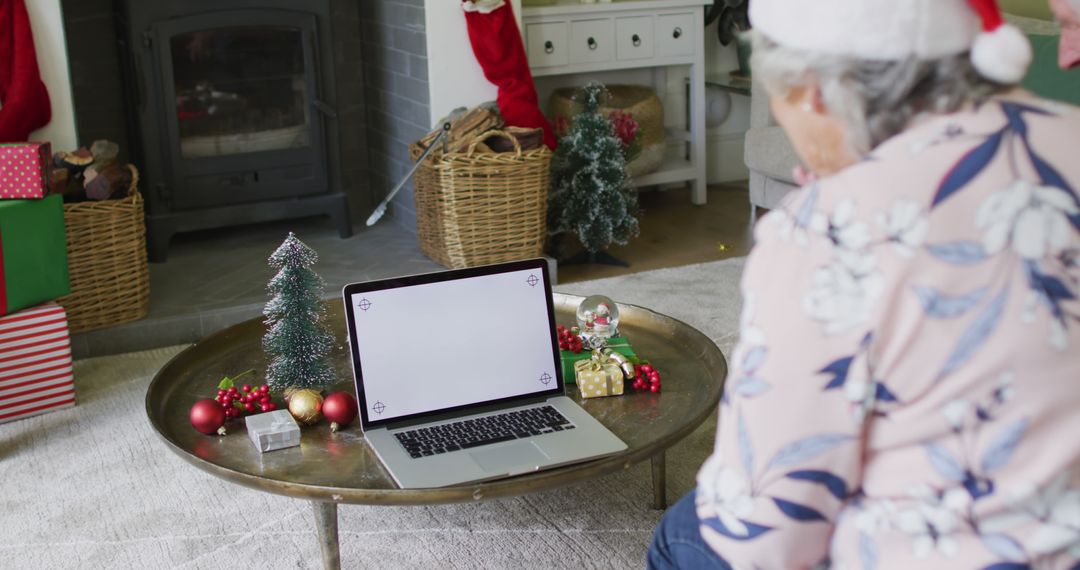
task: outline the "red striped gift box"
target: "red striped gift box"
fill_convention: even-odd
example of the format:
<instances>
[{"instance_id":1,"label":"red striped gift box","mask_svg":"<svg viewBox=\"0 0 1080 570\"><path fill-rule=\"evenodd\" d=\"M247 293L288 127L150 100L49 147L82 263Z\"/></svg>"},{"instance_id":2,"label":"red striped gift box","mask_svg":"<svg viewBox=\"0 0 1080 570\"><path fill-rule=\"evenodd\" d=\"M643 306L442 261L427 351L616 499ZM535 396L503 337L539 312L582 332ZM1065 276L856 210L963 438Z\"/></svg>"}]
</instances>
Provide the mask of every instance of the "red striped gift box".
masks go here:
<instances>
[{"instance_id":1,"label":"red striped gift box","mask_svg":"<svg viewBox=\"0 0 1080 570\"><path fill-rule=\"evenodd\" d=\"M51 302L5 316L0 318L0 423L7 422L75 405L75 394L69 334L65 310L58 304Z\"/></svg>"}]
</instances>

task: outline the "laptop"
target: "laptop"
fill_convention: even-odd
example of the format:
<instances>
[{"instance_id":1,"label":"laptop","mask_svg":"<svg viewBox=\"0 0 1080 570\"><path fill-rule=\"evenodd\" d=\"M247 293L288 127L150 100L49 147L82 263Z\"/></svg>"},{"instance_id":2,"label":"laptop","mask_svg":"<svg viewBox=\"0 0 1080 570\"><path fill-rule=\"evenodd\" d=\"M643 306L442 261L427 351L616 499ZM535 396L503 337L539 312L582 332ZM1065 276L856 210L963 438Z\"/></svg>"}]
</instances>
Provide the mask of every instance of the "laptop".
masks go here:
<instances>
[{"instance_id":1,"label":"laptop","mask_svg":"<svg viewBox=\"0 0 1080 570\"><path fill-rule=\"evenodd\" d=\"M345 285L343 294L362 429L368 442L400 488L430 488L507 477L592 459L626 450L627 445L564 393L547 261L537 259Z\"/></svg>"}]
</instances>

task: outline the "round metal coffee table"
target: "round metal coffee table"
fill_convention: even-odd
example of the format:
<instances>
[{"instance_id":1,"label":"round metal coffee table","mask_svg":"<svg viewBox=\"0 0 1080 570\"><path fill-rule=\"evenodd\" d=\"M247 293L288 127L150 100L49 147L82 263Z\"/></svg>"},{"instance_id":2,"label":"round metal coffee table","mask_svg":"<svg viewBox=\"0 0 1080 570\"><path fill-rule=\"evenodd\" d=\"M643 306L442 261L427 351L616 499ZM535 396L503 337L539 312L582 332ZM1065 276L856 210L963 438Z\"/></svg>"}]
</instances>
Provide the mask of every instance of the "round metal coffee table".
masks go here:
<instances>
[{"instance_id":1,"label":"round metal coffee table","mask_svg":"<svg viewBox=\"0 0 1080 570\"><path fill-rule=\"evenodd\" d=\"M552 489L619 471L646 459L651 459L655 508L666 508L665 481L665 450L690 433L716 409L728 367L722 353L710 339L685 323L640 307L620 304L620 330L630 339L637 353L646 357L663 373L662 393L630 392L622 396L580 400L573 385L567 390L591 413L629 445L621 454L569 466L501 480L443 488L402 490L398 488L364 440L357 422L334 434L325 422L303 429L300 447L260 454L247 438L241 421L230 422L228 436L204 436L193 429L187 419L189 408L198 399L212 397L220 378L254 368L260 381L267 364L260 344L265 328L260 318L247 321L210 336L176 356L155 377L147 390L146 407L150 422L169 448L191 464L225 480L259 490L312 501L325 568L338 568L337 504L342 503L381 505L435 504L484 500ZM333 356L340 384L330 389L354 391L341 302L328 302L329 323L339 333ZM555 294L556 318L560 324L571 325L581 297Z\"/></svg>"}]
</instances>

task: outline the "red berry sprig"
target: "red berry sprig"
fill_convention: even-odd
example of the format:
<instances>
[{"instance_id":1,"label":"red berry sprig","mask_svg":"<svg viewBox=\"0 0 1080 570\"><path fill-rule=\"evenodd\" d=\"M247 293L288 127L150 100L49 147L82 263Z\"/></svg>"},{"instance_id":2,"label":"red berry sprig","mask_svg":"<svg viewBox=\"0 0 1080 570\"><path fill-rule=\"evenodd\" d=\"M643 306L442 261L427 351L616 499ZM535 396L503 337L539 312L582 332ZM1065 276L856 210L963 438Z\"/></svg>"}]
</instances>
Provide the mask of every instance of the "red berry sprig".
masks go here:
<instances>
[{"instance_id":1,"label":"red berry sprig","mask_svg":"<svg viewBox=\"0 0 1080 570\"><path fill-rule=\"evenodd\" d=\"M576 332L576 327L573 329L568 329L562 325L558 325L557 329L559 346L560 350L567 350L576 353L580 353L583 349L581 338Z\"/></svg>"},{"instance_id":2,"label":"red berry sprig","mask_svg":"<svg viewBox=\"0 0 1080 570\"><path fill-rule=\"evenodd\" d=\"M226 376L219 384L215 400L224 409L227 419L238 418L245 414L273 411L277 409L277 405L273 402L269 386L265 384L255 387L249 384L244 384L238 389L233 381L253 370L249 370L233 378Z\"/></svg>"},{"instance_id":3,"label":"red berry sprig","mask_svg":"<svg viewBox=\"0 0 1080 570\"><path fill-rule=\"evenodd\" d=\"M659 371L646 362L645 364L634 364L635 377L631 385L633 389L640 391L649 391L658 394L661 390L661 383Z\"/></svg>"}]
</instances>

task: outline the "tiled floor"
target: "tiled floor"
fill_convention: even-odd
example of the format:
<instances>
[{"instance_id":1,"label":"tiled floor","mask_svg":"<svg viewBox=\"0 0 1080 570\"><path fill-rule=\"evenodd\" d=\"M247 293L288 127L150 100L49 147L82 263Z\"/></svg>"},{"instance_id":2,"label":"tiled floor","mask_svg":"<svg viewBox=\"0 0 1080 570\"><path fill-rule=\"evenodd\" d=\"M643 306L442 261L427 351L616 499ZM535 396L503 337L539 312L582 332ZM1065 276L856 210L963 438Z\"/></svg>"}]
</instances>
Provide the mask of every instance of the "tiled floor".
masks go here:
<instances>
[{"instance_id":1,"label":"tiled floor","mask_svg":"<svg viewBox=\"0 0 1080 570\"><path fill-rule=\"evenodd\" d=\"M173 241L167 262L150 265L151 285L150 315L140 321L72 336L75 358L117 353L195 341L233 324L259 315L267 298L265 285L275 271L265 263L268 256L291 230L321 255L315 270L326 280L326 297L333 297L345 283L443 269L421 253L412 234L387 220L371 229L356 223L354 236L342 241L329 219L314 219L269 223L179 235ZM640 201L644 210L640 236L627 245L612 247L610 253L630 263L628 268L597 265L560 266L557 271L558 282L571 282L745 255L749 245L749 206L744 185L711 187L707 206L691 206L687 189L642 192Z\"/></svg>"}]
</instances>

